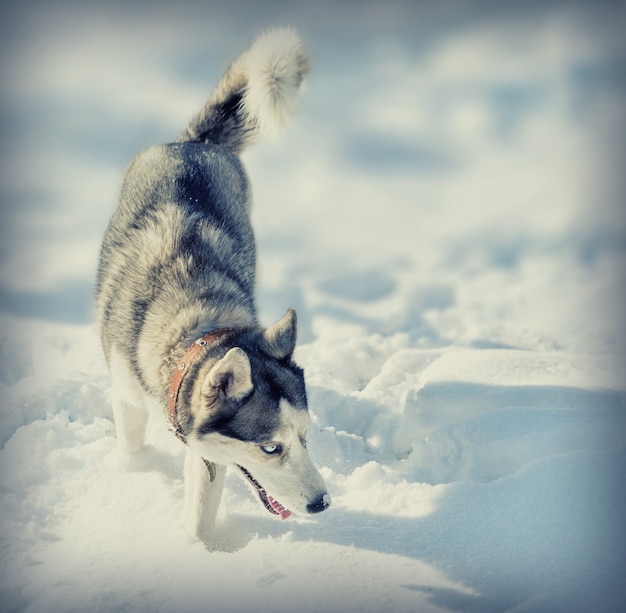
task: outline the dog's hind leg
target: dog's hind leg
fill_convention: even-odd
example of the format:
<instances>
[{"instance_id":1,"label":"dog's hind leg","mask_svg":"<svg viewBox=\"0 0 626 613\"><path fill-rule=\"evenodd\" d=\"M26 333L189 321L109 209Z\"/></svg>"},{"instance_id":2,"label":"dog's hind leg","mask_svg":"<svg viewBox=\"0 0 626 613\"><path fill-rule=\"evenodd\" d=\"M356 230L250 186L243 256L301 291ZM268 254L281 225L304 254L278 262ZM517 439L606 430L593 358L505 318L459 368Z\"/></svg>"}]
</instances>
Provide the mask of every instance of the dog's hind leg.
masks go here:
<instances>
[{"instance_id":1,"label":"dog's hind leg","mask_svg":"<svg viewBox=\"0 0 626 613\"><path fill-rule=\"evenodd\" d=\"M226 470L226 466L208 463L199 455L190 448L187 448L184 469L184 488L185 492L184 511L185 528L190 535L203 541L208 548L211 544L217 513L222 494Z\"/></svg>"}]
</instances>

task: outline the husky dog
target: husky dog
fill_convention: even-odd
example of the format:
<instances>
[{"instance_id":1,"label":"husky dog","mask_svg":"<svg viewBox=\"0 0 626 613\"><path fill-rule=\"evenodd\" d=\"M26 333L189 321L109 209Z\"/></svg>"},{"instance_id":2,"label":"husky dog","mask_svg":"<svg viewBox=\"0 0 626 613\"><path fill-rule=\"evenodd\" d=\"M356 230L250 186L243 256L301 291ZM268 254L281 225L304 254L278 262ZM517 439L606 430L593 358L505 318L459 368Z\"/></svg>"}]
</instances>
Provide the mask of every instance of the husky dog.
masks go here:
<instances>
[{"instance_id":1,"label":"husky dog","mask_svg":"<svg viewBox=\"0 0 626 613\"><path fill-rule=\"evenodd\" d=\"M119 203L107 229L101 250L97 281L96 306L104 351L112 380L112 400L119 449L132 454L142 448L150 404L159 403L177 436L187 444L184 472L186 528L209 545L228 465L235 466L270 512L285 520L291 512L318 513L331 504L324 482L307 453L305 437L309 421L303 372L292 360L296 339L296 313L292 310L267 330L259 326L254 299L255 269L255 242L250 220L250 195L247 177L237 154L259 135L280 129L296 111L302 81L308 71L308 59L296 31L288 28L264 32L227 70L207 103L175 143L148 148L132 161L123 180Z\"/></svg>"}]
</instances>

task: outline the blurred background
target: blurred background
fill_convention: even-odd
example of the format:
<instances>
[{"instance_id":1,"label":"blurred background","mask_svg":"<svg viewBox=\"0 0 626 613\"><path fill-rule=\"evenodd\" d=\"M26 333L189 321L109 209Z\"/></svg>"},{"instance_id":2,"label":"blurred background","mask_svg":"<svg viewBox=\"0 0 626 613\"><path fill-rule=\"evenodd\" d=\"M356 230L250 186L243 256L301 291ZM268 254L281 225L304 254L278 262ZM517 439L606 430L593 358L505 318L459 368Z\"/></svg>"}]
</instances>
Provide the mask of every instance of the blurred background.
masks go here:
<instances>
[{"instance_id":1,"label":"blurred background","mask_svg":"<svg viewBox=\"0 0 626 613\"><path fill-rule=\"evenodd\" d=\"M24 2L4 10L1 28L0 312L80 324L92 321L91 297L99 243L116 198L124 168L139 149L173 139L204 102L225 67L264 27L291 24L300 31L311 57L312 70L299 118L276 144L262 144L244 155L256 198L255 221L259 241L261 310L273 316L287 297L303 310L305 326L316 307L342 314L334 298L363 307L393 292L419 310L426 302L444 305L453 301L446 278L461 275L470 282L479 271L527 273L528 284L539 268L548 287L568 269L572 286L600 283L593 297L571 305L571 291L563 305L612 322L620 320L624 286L624 129L626 93L625 9L622 2L409 1L315 2L243 1ZM402 323L369 319L366 310L349 314L384 332L419 326L415 312ZM418 275L428 279L428 290L404 289L404 279ZM314 275L309 294L303 296L302 281ZM539 303L542 288L533 287ZM584 279L572 271L586 269Z\"/></svg>"}]
</instances>

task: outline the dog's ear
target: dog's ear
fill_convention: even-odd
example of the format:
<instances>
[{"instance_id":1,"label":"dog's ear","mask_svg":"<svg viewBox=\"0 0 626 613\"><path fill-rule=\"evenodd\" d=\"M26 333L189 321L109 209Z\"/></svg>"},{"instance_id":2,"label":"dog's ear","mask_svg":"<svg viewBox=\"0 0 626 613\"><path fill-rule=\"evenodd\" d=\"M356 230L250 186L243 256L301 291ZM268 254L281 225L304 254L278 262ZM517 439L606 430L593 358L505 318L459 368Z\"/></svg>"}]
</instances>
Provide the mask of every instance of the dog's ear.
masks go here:
<instances>
[{"instance_id":1,"label":"dog's ear","mask_svg":"<svg viewBox=\"0 0 626 613\"><path fill-rule=\"evenodd\" d=\"M295 348L296 341L297 317L294 309L289 309L283 317L264 332L263 337L263 350L271 356L277 359L283 359L291 356Z\"/></svg>"},{"instance_id":2,"label":"dog's ear","mask_svg":"<svg viewBox=\"0 0 626 613\"><path fill-rule=\"evenodd\" d=\"M243 398L250 393L253 387L251 375L251 367L249 359L246 353L241 348L235 347L227 352L225 356L216 363L207 375L203 384L202 391L205 396L215 396L216 393L221 393L226 397L236 400Z\"/></svg>"}]
</instances>

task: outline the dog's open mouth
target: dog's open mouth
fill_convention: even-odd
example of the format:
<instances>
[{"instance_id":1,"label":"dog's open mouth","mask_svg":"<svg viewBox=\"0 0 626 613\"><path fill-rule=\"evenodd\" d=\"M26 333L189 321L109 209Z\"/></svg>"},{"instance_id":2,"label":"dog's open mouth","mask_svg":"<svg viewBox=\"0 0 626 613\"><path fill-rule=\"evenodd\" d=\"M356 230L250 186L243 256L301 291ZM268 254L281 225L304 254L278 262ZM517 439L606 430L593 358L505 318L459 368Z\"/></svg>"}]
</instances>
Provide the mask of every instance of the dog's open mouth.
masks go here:
<instances>
[{"instance_id":1,"label":"dog's open mouth","mask_svg":"<svg viewBox=\"0 0 626 613\"><path fill-rule=\"evenodd\" d=\"M284 507L277 500L273 499L247 469L238 464L237 465L249 482L254 488L258 495L261 502L270 513L278 515L281 520L285 520L292 514L290 510Z\"/></svg>"}]
</instances>

